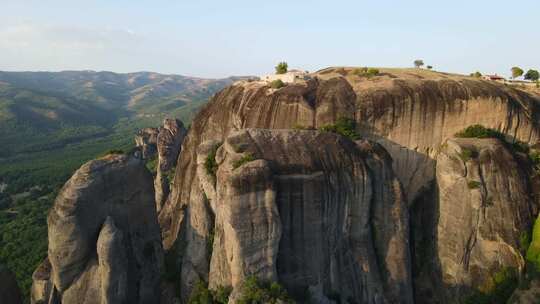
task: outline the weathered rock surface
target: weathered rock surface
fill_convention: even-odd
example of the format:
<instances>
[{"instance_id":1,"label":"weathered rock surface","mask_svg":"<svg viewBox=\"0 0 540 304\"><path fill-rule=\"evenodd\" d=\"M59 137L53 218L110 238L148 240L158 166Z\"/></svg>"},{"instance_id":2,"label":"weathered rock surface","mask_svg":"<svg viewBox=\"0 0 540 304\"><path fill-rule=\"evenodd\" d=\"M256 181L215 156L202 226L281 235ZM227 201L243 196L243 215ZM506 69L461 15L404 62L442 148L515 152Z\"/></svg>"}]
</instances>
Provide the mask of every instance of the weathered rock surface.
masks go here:
<instances>
[{"instance_id":1,"label":"weathered rock surface","mask_svg":"<svg viewBox=\"0 0 540 304\"><path fill-rule=\"evenodd\" d=\"M45 259L37 268L34 272L32 276L32 285L30 297L31 303L42 304L49 303L49 299L53 296L51 293L53 289L52 286L52 282L50 278L51 270L51 265L49 259L45 257Z\"/></svg>"},{"instance_id":2,"label":"weathered rock surface","mask_svg":"<svg viewBox=\"0 0 540 304\"><path fill-rule=\"evenodd\" d=\"M159 296L160 275L163 255L156 214L151 174L145 168L141 160L123 155L110 155L103 158L89 162L82 166L64 186L58 196L48 218L48 230L49 240L48 259L34 272L34 282L32 290L32 303L45 303L155 303Z\"/></svg>"},{"instance_id":3,"label":"weathered rock surface","mask_svg":"<svg viewBox=\"0 0 540 304\"><path fill-rule=\"evenodd\" d=\"M0 297L1 303L6 304L22 304L22 300L19 288L16 280L14 275L7 268L0 264Z\"/></svg>"},{"instance_id":4,"label":"weathered rock surface","mask_svg":"<svg viewBox=\"0 0 540 304\"><path fill-rule=\"evenodd\" d=\"M182 142L187 132L182 122L176 119L165 119L162 127L159 128L159 132L157 136L157 148L159 160L159 167L161 171L165 172L174 168L180 151Z\"/></svg>"},{"instance_id":5,"label":"weathered rock surface","mask_svg":"<svg viewBox=\"0 0 540 304\"><path fill-rule=\"evenodd\" d=\"M219 167L215 177L205 169L205 164L209 154L220 143L213 141L205 142L200 146L197 159L197 179L204 192L195 203L189 204L185 232L186 251L183 255L182 272L182 294L189 294L191 282L207 278L211 289L223 286L240 287L245 278L252 275L267 280L281 282L293 296L299 299L304 298L309 289L325 295L338 294L342 301L348 300L360 303L412 303L412 282L408 238L408 219L407 206L399 183L392 173L390 156L378 145L364 141L355 143L339 135L310 131L246 129L231 134L217 151L216 161ZM212 250L208 250L208 240L212 245ZM209 233L213 238L204 238Z\"/></svg>"},{"instance_id":6,"label":"weathered rock surface","mask_svg":"<svg viewBox=\"0 0 540 304\"><path fill-rule=\"evenodd\" d=\"M493 279L497 273L511 269L519 274L525 267L524 251L520 239L531 230L534 219L533 213L534 203L529 177L522 160L518 157L503 143L497 139L460 139L447 140L437 158L436 172L438 200L432 201L430 205L423 208L436 208L438 215L430 232L430 224L420 228L425 234L433 233L435 238L417 247L418 254L425 254L419 281L417 286L421 289L417 291L419 303L445 302L451 299L460 299L460 303L474 292L490 293L495 285Z\"/></svg>"},{"instance_id":7,"label":"weathered rock surface","mask_svg":"<svg viewBox=\"0 0 540 304\"><path fill-rule=\"evenodd\" d=\"M182 296L188 296L191 287L198 280L214 282L232 282L232 270L241 267L216 256L225 253L227 248L215 248L225 236L226 227L221 227L222 218L218 218L217 205L236 200L219 192L222 186L231 194L246 191L257 184L258 194L247 200L264 201L270 199L260 194L275 192L276 185L288 185L295 189L317 184L322 177L309 175L301 179L289 178L280 184L273 171L267 174L263 160L274 163L273 156L263 157L249 166L253 175L245 176L246 189L239 190L225 183L220 186L220 172L214 179L205 175L204 159L215 146L227 141L231 133L248 128L278 129L317 128L334 122L341 117L354 118L362 135L381 144L389 153L367 153L364 159L371 180L378 180L373 195L384 201L390 185L399 188L399 182L387 176L397 176L403 187L402 199L409 203L412 226L425 227L429 232L413 236L411 243L438 239L439 209L439 189L437 182L436 165L437 157L445 140L472 124L479 124L499 130L510 137L530 143L538 141L538 97L503 85L462 76L431 72L422 73L410 70L382 70L380 75L368 80L351 74L351 68L336 73L332 70L319 71L308 83L290 85L275 91L262 82L237 83L218 93L196 118L183 143L170 196L159 212L159 217L165 248L171 252L181 248L179 253ZM409 210L393 210L390 204L377 204L369 220L375 232L387 238L386 245L381 241L372 247L379 258L386 252L400 252L393 245L409 238L403 234L408 228L387 219L391 216L399 218ZM435 294L443 287L440 266L435 258L433 277L417 277L418 283ZM394 269L401 267L398 275L389 276L383 273L385 285L398 286L410 272L404 263L396 263ZM270 235L252 240L264 241L260 248L272 248L279 231L273 229L265 231ZM509 238L506 230L493 235L504 234L500 246L514 246L515 230ZM271 219L274 213L267 203L254 209ZM278 207L281 223L280 247L288 228ZM296 153L288 150L289 142L282 142L283 147L275 150L274 154ZM265 266L262 277L274 278L275 271ZM509 259L497 257L497 262L487 263L491 265L511 264ZM272 250L266 249L260 258L266 261L273 256ZM527 188L527 181L512 178L512 182ZM383 287L386 295L395 295L401 292ZM391 157L393 170L376 164L387 163ZM324 187L310 187L310 192L319 193ZM208 242L214 238L214 250L207 250ZM390 258L383 263L391 264L399 260ZM291 235L292 243L296 243L299 236ZM266 175L271 176L272 183L266 184ZM428 251L421 256L438 256ZM278 261L277 278L281 280ZM526 218L519 218L520 223L526 223ZM530 213L537 213L529 204ZM487 249L476 254L484 256ZM289 277L299 274L292 270ZM513 229L522 228L516 223ZM369 162L372 157L379 162ZM225 144L219 151L226 151ZM503 221L511 221L508 215ZM248 222L257 219L245 218ZM238 249L244 246L237 242ZM497 191L504 188L499 184Z\"/></svg>"},{"instance_id":8,"label":"weathered rock surface","mask_svg":"<svg viewBox=\"0 0 540 304\"><path fill-rule=\"evenodd\" d=\"M159 132L159 128L143 128L136 134L135 139L136 146L140 149L142 155L141 155L143 159L149 159L156 155L157 151L157 139Z\"/></svg>"},{"instance_id":9,"label":"weathered rock surface","mask_svg":"<svg viewBox=\"0 0 540 304\"><path fill-rule=\"evenodd\" d=\"M434 181L435 157L443 141L470 125L479 124L496 129L525 142L534 143L539 139L538 120L535 113L539 113L538 97L495 83L461 76L431 72L427 75L415 75L416 71L383 70L380 76L367 80L351 74L352 68L339 73L327 70L314 74L317 78L305 84L290 85L274 92L265 85L258 82L235 84L218 93L196 118L183 146L185 151L180 157L177 172L177 181L171 192L171 199L160 215L160 223L164 231L165 247L171 246L177 238L184 216L182 210L190 202L191 189L196 187L194 183L196 148L205 140L223 140L231 131L249 128L285 129L297 126L316 128L332 122L341 117L355 118L360 125L359 130L362 134L381 143L391 153L395 172L402 183L410 203Z\"/></svg>"},{"instance_id":10,"label":"weathered rock surface","mask_svg":"<svg viewBox=\"0 0 540 304\"><path fill-rule=\"evenodd\" d=\"M157 136L157 147L158 163L156 176L154 180L155 196L157 211L159 212L169 195L170 191L170 183L169 176L172 176L171 171L175 168L178 156L181 150L182 143L187 132L181 121L174 119L165 119L162 127L159 128L159 132Z\"/></svg>"}]
</instances>

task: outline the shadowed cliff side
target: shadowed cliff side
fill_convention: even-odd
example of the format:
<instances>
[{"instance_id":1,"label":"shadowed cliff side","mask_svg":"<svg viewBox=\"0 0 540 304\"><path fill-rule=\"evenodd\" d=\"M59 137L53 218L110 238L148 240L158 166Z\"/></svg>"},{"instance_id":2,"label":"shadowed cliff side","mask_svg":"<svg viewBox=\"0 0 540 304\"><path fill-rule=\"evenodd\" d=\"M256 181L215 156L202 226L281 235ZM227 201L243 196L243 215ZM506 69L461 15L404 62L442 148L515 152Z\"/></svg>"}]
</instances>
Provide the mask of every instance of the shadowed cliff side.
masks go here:
<instances>
[{"instance_id":1,"label":"shadowed cliff side","mask_svg":"<svg viewBox=\"0 0 540 304\"><path fill-rule=\"evenodd\" d=\"M20 291L15 278L14 274L9 271L6 267L0 264L0 298L3 304L22 304L22 299Z\"/></svg>"}]
</instances>

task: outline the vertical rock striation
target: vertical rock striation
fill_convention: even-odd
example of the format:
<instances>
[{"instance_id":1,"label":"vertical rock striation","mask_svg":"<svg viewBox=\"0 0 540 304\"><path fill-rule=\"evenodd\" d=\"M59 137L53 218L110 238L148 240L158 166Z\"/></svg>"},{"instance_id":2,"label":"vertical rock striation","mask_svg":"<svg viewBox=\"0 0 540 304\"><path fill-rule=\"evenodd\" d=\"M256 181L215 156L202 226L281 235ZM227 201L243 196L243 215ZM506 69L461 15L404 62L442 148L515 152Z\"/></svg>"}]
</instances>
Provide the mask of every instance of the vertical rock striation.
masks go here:
<instances>
[{"instance_id":1,"label":"vertical rock striation","mask_svg":"<svg viewBox=\"0 0 540 304\"><path fill-rule=\"evenodd\" d=\"M301 300L310 292L337 296L343 301L363 303L386 303L391 302L412 303L412 283L408 240L408 214L399 183L392 172L390 159L382 147L365 141L356 143L339 135L309 131L247 129L231 134L217 151L216 161L219 166L214 183L211 174L200 167L205 164L199 160L198 179L205 192L206 205L210 207L214 220L214 235L208 277L210 288L233 286L233 302L245 277L254 276L267 280L281 282L294 297ZM199 159L206 159L205 154L216 142L202 144ZM196 265L191 255L184 255L184 264ZM193 281L185 271L181 281ZM393 228L374 231L392 222ZM193 212L190 204L188 213Z\"/></svg>"},{"instance_id":2,"label":"vertical rock striation","mask_svg":"<svg viewBox=\"0 0 540 304\"><path fill-rule=\"evenodd\" d=\"M159 212L170 194L170 183L169 176L172 176L171 171L175 168L177 159L181 150L182 143L187 132L182 123L182 122L176 119L165 119L162 127L159 128L159 132L157 136L157 148L158 162L156 176L154 180L155 196L157 211Z\"/></svg>"},{"instance_id":3,"label":"vertical rock striation","mask_svg":"<svg viewBox=\"0 0 540 304\"><path fill-rule=\"evenodd\" d=\"M82 166L64 186L58 196L48 218L48 232L49 238L48 259L34 272L34 283L32 289L32 303L155 303L160 293L159 287L161 267L163 256L155 206L151 175L140 160L123 155L110 155L103 158L89 162Z\"/></svg>"},{"instance_id":4,"label":"vertical rock striation","mask_svg":"<svg viewBox=\"0 0 540 304\"><path fill-rule=\"evenodd\" d=\"M420 289L422 303L430 303L447 299L458 299L462 302L476 292L490 294L495 287L497 274L510 271L519 274L525 267L524 250L521 239L532 229L534 201L528 175L522 160L518 157L503 143L497 139L452 139L447 141L437 159L436 169L438 200L438 216L435 226L434 250L430 251L433 255L427 259L423 275L432 276L423 283L431 281L434 285L423 285L428 290L435 291L432 298ZM434 279L433 273L440 272ZM426 225L425 232L429 233Z\"/></svg>"}]
</instances>

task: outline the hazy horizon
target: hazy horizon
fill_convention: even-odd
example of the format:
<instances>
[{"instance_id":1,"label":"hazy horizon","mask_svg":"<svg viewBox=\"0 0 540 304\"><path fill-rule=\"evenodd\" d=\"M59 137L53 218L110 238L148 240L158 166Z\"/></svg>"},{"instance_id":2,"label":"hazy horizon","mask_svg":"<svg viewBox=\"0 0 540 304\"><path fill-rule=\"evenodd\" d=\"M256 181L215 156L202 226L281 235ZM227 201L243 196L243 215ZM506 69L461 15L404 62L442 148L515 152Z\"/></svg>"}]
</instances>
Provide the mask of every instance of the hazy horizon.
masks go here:
<instances>
[{"instance_id":1,"label":"hazy horizon","mask_svg":"<svg viewBox=\"0 0 540 304\"><path fill-rule=\"evenodd\" d=\"M437 3L415 0L404 3L394 3L388 0L375 3L359 1L296 1L292 3L280 0L260 3L246 1L179 3L164 0L154 1L134 1L120 0L113 3L101 0L84 3L62 0L43 1L31 0L22 1L3 0L0 16L0 71L47 71L80 70L109 71L120 73L144 71L208 78L219 78L237 75L259 75L271 72L277 61L287 61L291 67L313 71L330 66L411 67L414 59L422 59L436 70L464 74L476 71L508 75L512 66L540 69L537 16L540 9L540 1L523 0L512 3L500 1L477 1L473 3L461 0L445 3Z\"/></svg>"}]
</instances>

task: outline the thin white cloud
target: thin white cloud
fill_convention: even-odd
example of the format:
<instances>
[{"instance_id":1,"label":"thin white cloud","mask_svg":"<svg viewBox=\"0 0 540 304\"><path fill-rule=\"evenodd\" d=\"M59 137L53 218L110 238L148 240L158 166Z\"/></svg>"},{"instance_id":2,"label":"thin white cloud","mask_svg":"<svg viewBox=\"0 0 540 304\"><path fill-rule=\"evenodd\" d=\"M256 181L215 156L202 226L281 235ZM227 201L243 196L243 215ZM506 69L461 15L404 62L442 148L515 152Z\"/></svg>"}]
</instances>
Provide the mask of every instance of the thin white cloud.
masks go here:
<instances>
[{"instance_id":1,"label":"thin white cloud","mask_svg":"<svg viewBox=\"0 0 540 304\"><path fill-rule=\"evenodd\" d=\"M30 67L40 67L44 69L76 67L86 63L90 66L105 66L123 57L130 57L144 41L144 37L129 29L101 28L94 28L40 25L29 23L7 26L0 28L0 69L21 67L21 63Z\"/></svg>"}]
</instances>

